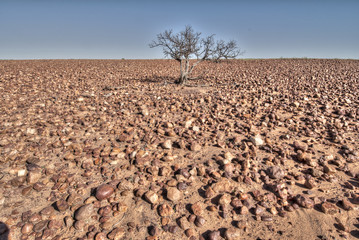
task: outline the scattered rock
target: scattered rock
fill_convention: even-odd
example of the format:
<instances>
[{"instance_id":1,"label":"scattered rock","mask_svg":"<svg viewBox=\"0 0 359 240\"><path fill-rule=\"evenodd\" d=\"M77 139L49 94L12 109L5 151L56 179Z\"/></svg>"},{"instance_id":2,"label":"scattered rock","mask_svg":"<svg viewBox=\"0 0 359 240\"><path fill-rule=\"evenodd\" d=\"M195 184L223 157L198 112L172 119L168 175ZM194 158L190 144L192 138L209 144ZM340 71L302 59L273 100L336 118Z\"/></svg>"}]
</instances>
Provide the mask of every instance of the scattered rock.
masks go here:
<instances>
[{"instance_id":1,"label":"scattered rock","mask_svg":"<svg viewBox=\"0 0 359 240\"><path fill-rule=\"evenodd\" d=\"M167 217L173 215L174 211L172 207L170 205L166 204L161 204L158 208L159 215L163 217Z\"/></svg>"},{"instance_id":2,"label":"scattered rock","mask_svg":"<svg viewBox=\"0 0 359 240\"><path fill-rule=\"evenodd\" d=\"M227 228L224 233L224 238L228 240L232 240L239 239L241 238L241 234L240 230L232 227L228 228Z\"/></svg>"},{"instance_id":3,"label":"scattered rock","mask_svg":"<svg viewBox=\"0 0 359 240\"><path fill-rule=\"evenodd\" d=\"M101 201L102 200L109 198L114 192L114 188L111 185L105 184L100 186L96 189L96 198Z\"/></svg>"},{"instance_id":4,"label":"scattered rock","mask_svg":"<svg viewBox=\"0 0 359 240\"><path fill-rule=\"evenodd\" d=\"M181 199L182 197L182 193L177 188L173 187L169 187L168 189L167 187L167 195L166 195L168 200L175 202Z\"/></svg>"},{"instance_id":5,"label":"scattered rock","mask_svg":"<svg viewBox=\"0 0 359 240\"><path fill-rule=\"evenodd\" d=\"M325 202L321 204L321 209L325 214L329 214L332 215L338 212L338 208L333 204L329 202Z\"/></svg>"},{"instance_id":6,"label":"scattered rock","mask_svg":"<svg viewBox=\"0 0 359 240\"><path fill-rule=\"evenodd\" d=\"M250 141L256 146L260 146L264 145L265 142L264 141L259 134L253 137L250 137Z\"/></svg>"},{"instance_id":7,"label":"scattered rock","mask_svg":"<svg viewBox=\"0 0 359 240\"><path fill-rule=\"evenodd\" d=\"M275 179L282 179L285 175L285 173L280 167L276 166L272 166L267 169L267 173L270 178Z\"/></svg>"},{"instance_id":8,"label":"scattered rock","mask_svg":"<svg viewBox=\"0 0 359 240\"><path fill-rule=\"evenodd\" d=\"M211 231L208 235L208 239L211 240L220 240L221 236L220 238L220 232L218 231Z\"/></svg>"},{"instance_id":9,"label":"scattered rock","mask_svg":"<svg viewBox=\"0 0 359 240\"><path fill-rule=\"evenodd\" d=\"M88 204L81 206L75 213L75 219L79 221L81 220L85 220L90 218L94 212L94 209L93 204Z\"/></svg>"},{"instance_id":10,"label":"scattered rock","mask_svg":"<svg viewBox=\"0 0 359 240\"><path fill-rule=\"evenodd\" d=\"M299 193L295 198L296 201L298 205L305 208L309 208L309 209L314 207L314 201L308 197L303 195L299 195Z\"/></svg>"},{"instance_id":11,"label":"scattered rock","mask_svg":"<svg viewBox=\"0 0 359 240\"><path fill-rule=\"evenodd\" d=\"M156 204L158 201L158 196L155 192L151 191L149 191L145 193L144 196L144 197L146 200L147 201L152 204Z\"/></svg>"},{"instance_id":12,"label":"scattered rock","mask_svg":"<svg viewBox=\"0 0 359 240\"><path fill-rule=\"evenodd\" d=\"M0 238L13 239L121 239L125 238L148 239L213 239L268 238L301 238L301 227L307 225L305 214L319 214L311 210L299 210L300 207L312 209L316 204L323 213L317 220L319 225L335 216L334 230L325 236L316 228L310 229L310 236L348 239L355 234L355 211L359 203L357 163L359 159L357 129L358 111L357 90L359 86L355 79L359 63L351 60L285 59L281 60L257 60L244 63L226 62L220 66L221 74L207 61L199 65L198 73L205 72L206 85L201 86L201 78L195 87L160 83L147 78L158 73L173 78L177 70L171 67L175 62L160 60L114 61L110 60L0 61L1 77L0 191ZM297 210L305 215L298 218Z\"/></svg>"}]
</instances>

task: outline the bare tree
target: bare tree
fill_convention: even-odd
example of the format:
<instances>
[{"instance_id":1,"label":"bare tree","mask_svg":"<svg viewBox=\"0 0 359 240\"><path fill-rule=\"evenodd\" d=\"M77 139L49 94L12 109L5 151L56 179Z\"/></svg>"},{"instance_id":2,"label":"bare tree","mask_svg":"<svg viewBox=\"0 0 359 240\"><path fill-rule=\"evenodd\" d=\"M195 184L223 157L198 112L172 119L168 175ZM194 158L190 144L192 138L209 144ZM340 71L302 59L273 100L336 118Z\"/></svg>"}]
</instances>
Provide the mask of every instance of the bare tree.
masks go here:
<instances>
[{"instance_id":1,"label":"bare tree","mask_svg":"<svg viewBox=\"0 0 359 240\"><path fill-rule=\"evenodd\" d=\"M186 26L184 31L174 34L172 30L167 30L157 35L157 39L148 45L152 48L157 47L162 47L165 57L169 57L176 60L180 63L180 77L176 83L185 84L193 70L200 62L207 60L212 60L217 62L221 59L228 59L237 57L241 53L237 45L236 41L233 40L226 43L226 42L222 40L215 42L213 35L202 38L200 32L195 32L191 26ZM190 61L191 59L195 59L194 61Z\"/></svg>"}]
</instances>

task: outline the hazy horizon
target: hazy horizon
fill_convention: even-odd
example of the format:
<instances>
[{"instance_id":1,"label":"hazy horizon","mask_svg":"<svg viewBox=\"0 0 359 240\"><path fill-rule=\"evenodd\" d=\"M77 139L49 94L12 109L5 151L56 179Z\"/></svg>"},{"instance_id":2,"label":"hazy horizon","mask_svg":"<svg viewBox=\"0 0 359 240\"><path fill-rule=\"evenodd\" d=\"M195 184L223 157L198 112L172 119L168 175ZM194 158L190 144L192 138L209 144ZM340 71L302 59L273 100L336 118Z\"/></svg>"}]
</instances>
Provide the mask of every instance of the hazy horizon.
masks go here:
<instances>
[{"instance_id":1,"label":"hazy horizon","mask_svg":"<svg viewBox=\"0 0 359 240\"><path fill-rule=\"evenodd\" d=\"M151 1L77 0L50 1L40 0L1 0L0 5L0 60L55 59L165 59L160 48L151 49L147 46L161 32L170 28L177 32L184 29L185 25L192 25L195 31L202 32L203 36L215 34L217 39L236 40L239 46L246 53L238 59L316 58L321 59L359 59L359 13L359 1L351 0L336 1L332 0L303 1L287 0L263 1L265 0L243 1L225 0L220 2L216 1L169 1L155 0Z\"/></svg>"}]
</instances>

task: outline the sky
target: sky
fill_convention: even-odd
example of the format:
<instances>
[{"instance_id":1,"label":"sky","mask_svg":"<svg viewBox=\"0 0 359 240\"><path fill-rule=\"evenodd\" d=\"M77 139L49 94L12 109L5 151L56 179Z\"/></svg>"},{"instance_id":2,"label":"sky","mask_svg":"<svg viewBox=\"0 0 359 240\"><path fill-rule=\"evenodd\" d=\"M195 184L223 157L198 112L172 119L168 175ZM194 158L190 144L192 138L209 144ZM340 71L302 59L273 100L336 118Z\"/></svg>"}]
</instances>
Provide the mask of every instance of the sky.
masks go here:
<instances>
[{"instance_id":1,"label":"sky","mask_svg":"<svg viewBox=\"0 0 359 240\"><path fill-rule=\"evenodd\" d=\"M0 0L0 59L145 59L164 58L161 48L149 48L148 44L155 39L157 34L172 28L176 32L183 30L187 24L204 36L216 34L216 39L235 40L244 53L240 58L343 58L359 59L359 0L236 0L208 0L204 1L188 0L173 1L168 0L35 0Z\"/></svg>"}]
</instances>

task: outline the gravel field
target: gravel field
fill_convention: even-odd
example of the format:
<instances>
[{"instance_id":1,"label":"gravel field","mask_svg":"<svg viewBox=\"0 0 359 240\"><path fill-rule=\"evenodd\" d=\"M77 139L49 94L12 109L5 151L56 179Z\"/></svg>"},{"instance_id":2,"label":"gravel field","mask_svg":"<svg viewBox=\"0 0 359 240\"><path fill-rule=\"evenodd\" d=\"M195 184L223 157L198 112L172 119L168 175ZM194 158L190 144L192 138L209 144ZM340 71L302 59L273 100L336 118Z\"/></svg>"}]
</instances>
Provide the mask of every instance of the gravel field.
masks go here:
<instances>
[{"instance_id":1,"label":"gravel field","mask_svg":"<svg viewBox=\"0 0 359 240\"><path fill-rule=\"evenodd\" d=\"M271 59L267 60L231 60L218 63L204 62L192 72L196 78L183 87L172 82L179 76L179 64L173 60L0 60L0 223L0 239L53 239L117 239L207 239L211 240L258 239L359 239L359 60L293 59Z\"/></svg>"}]
</instances>

